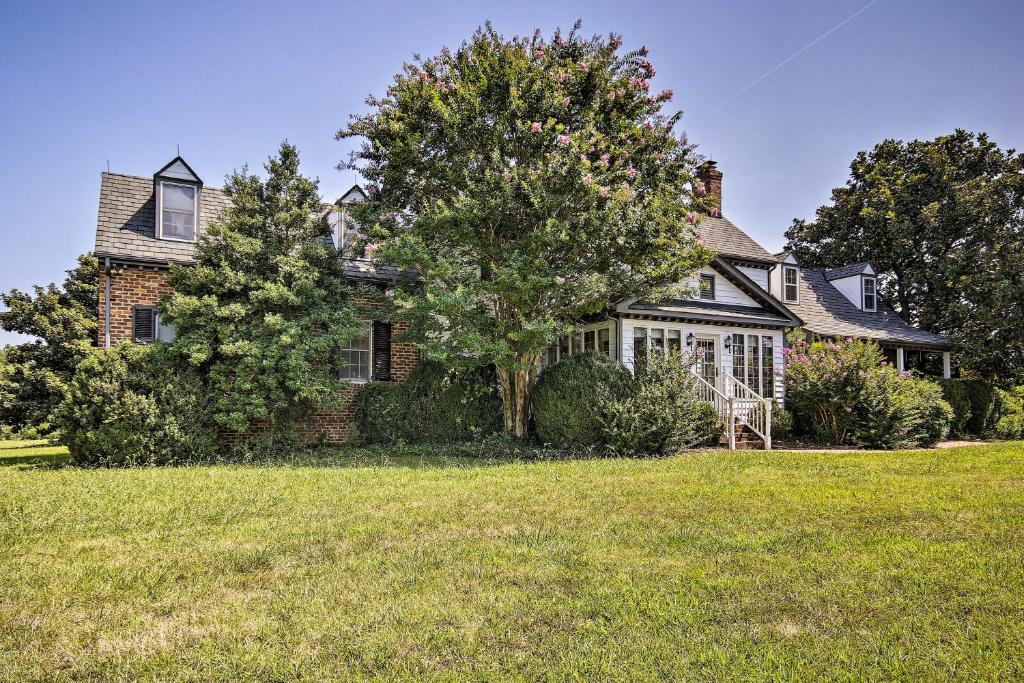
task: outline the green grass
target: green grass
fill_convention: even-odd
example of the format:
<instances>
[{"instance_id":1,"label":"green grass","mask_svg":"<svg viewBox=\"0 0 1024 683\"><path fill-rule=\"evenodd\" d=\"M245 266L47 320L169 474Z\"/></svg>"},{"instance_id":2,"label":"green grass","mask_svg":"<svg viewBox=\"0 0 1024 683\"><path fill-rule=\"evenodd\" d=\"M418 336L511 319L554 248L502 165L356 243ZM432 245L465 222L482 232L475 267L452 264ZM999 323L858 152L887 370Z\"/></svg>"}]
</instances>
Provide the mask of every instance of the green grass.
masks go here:
<instances>
[{"instance_id":1,"label":"green grass","mask_svg":"<svg viewBox=\"0 0 1024 683\"><path fill-rule=\"evenodd\" d=\"M9 442L0 448L0 677L11 681L105 679L213 680L380 679L780 680L1011 680L1024 675L1024 443L933 451L857 454L708 452L663 459L501 463L422 457L389 460L331 450L290 465L94 470L61 467L63 450Z\"/></svg>"}]
</instances>

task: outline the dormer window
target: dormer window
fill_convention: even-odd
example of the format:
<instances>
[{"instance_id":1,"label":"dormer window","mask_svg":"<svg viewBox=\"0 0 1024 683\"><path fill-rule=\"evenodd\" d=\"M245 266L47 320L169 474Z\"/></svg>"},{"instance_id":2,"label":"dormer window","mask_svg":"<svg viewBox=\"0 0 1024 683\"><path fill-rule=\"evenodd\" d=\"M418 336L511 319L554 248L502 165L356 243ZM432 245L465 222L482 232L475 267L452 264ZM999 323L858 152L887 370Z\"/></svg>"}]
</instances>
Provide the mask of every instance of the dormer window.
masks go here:
<instances>
[{"instance_id":1,"label":"dormer window","mask_svg":"<svg viewBox=\"0 0 1024 683\"><path fill-rule=\"evenodd\" d=\"M876 278L866 277L863 280L863 310L873 312L877 310Z\"/></svg>"},{"instance_id":2,"label":"dormer window","mask_svg":"<svg viewBox=\"0 0 1024 683\"><path fill-rule=\"evenodd\" d=\"M784 266L783 271L784 282L783 283L783 295L785 303L798 303L799 294L798 287L798 275L797 268L792 266Z\"/></svg>"},{"instance_id":3,"label":"dormer window","mask_svg":"<svg viewBox=\"0 0 1024 683\"><path fill-rule=\"evenodd\" d=\"M198 188L194 186L164 181L159 182L158 211L161 238L166 239L188 241L194 241L196 236L196 227L198 215Z\"/></svg>"}]
</instances>

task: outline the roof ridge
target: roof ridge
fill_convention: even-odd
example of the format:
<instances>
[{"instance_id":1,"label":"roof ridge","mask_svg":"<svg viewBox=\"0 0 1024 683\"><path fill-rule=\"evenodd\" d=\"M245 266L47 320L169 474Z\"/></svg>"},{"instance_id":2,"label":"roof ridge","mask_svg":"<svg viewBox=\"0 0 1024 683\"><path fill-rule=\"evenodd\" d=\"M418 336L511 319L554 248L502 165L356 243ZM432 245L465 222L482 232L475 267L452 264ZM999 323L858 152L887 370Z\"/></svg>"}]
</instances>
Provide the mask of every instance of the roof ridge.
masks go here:
<instances>
[{"instance_id":1,"label":"roof ridge","mask_svg":"<svg viewBox=\"0 0 1024 683\"><path fill-rule=\"evenodd\" d=\"M138 180L153 181L153 175L146 176L103 170L105 171L101 171L101 176L114 176ZM224 186L216 186L204 183L202 184L203 189L210 189L224 192Z\"/></svg>"}]
</instances>

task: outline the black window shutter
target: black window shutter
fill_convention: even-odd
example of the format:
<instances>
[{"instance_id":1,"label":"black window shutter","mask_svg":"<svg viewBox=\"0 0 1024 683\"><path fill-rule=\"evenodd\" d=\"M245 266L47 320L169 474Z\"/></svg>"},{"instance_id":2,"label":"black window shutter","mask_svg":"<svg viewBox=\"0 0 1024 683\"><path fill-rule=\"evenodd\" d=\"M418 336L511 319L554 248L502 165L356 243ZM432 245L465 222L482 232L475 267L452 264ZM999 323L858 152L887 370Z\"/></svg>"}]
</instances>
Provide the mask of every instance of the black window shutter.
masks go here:
<instances>
[{"instance_id":1,"label":"black window shutter","mask_svg":"<svg viewBox=\"0 0 1024 683\"><path fill-rule=\"evenodd\" d=\"M391 377L391 323L373 321L373 368L372 379L379 381L389 381Z\"/></svg>"},{"instance_id":2,"label":"black window shutter","mask_svg":"<svg viewBox=\"0 0 1024 683\"><path fill-rule=\"evenodd\" d=\"M140 343L151 343L155 341L155 309L151 307L135 307L133 310L133 341Z\"/></svg>"}]
</instances>

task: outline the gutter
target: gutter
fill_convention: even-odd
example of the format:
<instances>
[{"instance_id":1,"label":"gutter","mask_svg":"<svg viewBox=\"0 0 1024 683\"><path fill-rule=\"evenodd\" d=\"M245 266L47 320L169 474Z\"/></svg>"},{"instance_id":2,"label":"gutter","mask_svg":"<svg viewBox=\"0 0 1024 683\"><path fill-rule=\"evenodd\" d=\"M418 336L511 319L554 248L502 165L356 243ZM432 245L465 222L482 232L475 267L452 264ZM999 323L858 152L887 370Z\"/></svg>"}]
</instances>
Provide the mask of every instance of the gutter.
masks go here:
<instances>
[{"instance_id":1,"label":"gutter","mask_svg":"<svg viewBox=\"0 0 1024 683\"><path fill-rule=\"evenodd\" d=\"M104 278L104 349L110 349L110 325L111 309L110 298L111 262L110 257L105 257Z\"/></svg>"}]
</instances>

